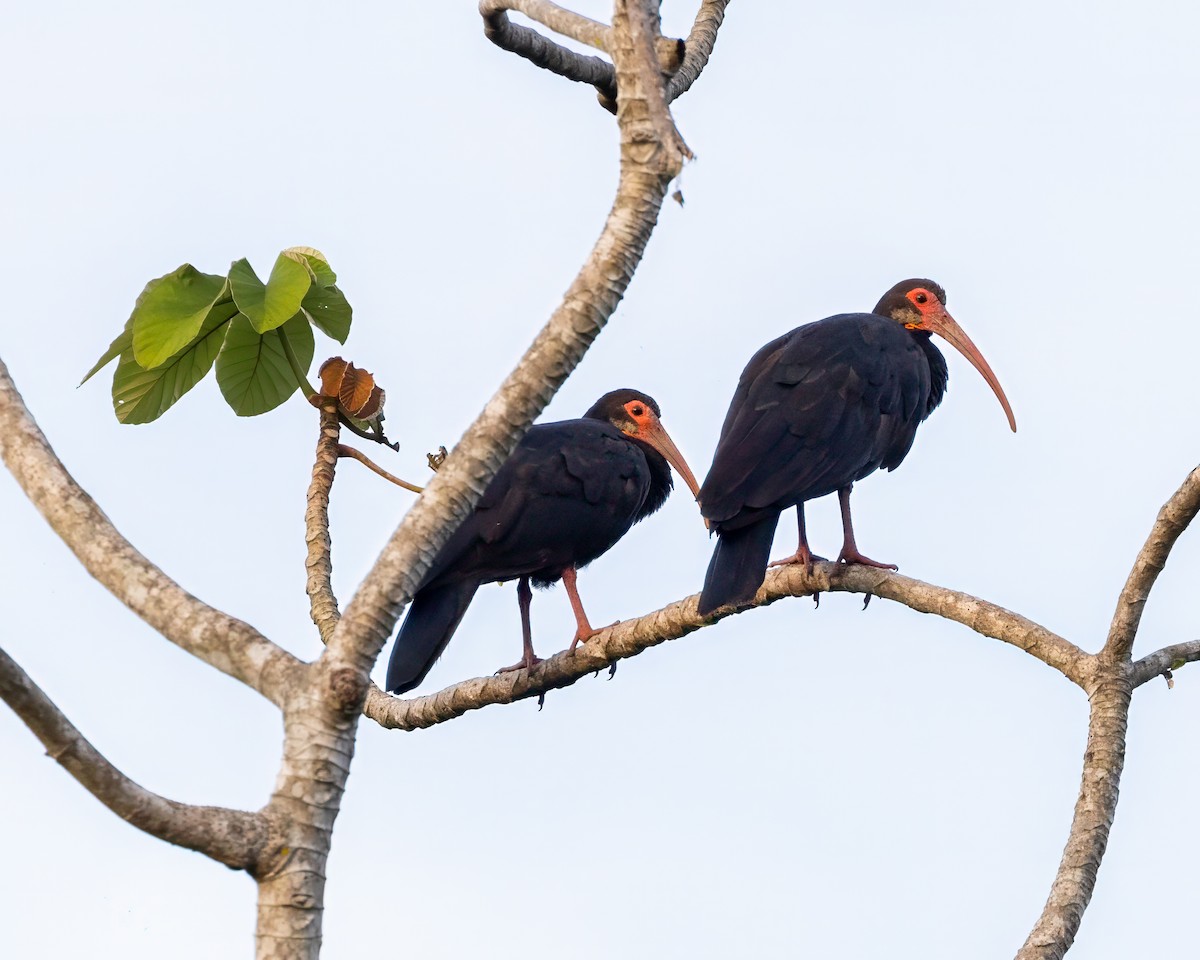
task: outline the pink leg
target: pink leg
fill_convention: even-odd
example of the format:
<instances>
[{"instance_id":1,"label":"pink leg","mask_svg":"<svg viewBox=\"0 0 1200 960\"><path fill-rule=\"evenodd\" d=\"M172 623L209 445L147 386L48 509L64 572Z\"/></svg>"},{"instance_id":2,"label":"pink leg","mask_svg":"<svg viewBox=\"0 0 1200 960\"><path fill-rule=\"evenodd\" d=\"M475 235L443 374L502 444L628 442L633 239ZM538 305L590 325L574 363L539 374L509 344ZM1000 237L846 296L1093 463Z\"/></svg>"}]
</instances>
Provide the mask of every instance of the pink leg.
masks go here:
<instances>
[{"instance_id":1,"label":"pink leg","mask_svg":"<svg viewBox=\"0 0 1200 960\"><path fill-rule=\"evenodd\" d=\"M528 577L521 577L518 582L517 592L522 624L523 648L523 658L515 664L499 669L495 673L511 672L523 669L530 669L542 660L534 654L531 637L530 609L532 594Z\"/></svg>"},{"instance_id":2,"label":"pink leg","mask_svg":"<svg viewBox=\"0 0 1200 960\"><path fill-rule=\"evenodd\" d=\"M586 642L601 631L592 628L582 605L577 588L577 571L572 565L563 571L562 579L577 622L577 630L568 651L573 653L579 643Z\"/></svg>"},{"instance_id":3,"label":"pink leg","mask_svg":"<svg viewBox=\"0 0 1200 960\"><path fill-rule=\"evenodd\" d=\"M769 563L770 567L795 564L804 564L807 574L811 577L813 570L813 561L826 559L812 553L807 542L804 509L804 503L799 503L796 508L797 513L799 536L799 542L796 552L791 556Z\"/></svg>"},{"instance_id":4,"label":"pink leg","mask_svg":"<svg viewBox=\"0 0 1200 960\"><path fill-rule=\"evenodd\" d=\"M883 563L871 559L860 553L856 544L852 526L849 501L852 485L839 489L838 493L844 532L844 545L838 559L840 562L860 564L884 569L897 570L897 566L893 564Z\"/></svg>"}]
</instances>

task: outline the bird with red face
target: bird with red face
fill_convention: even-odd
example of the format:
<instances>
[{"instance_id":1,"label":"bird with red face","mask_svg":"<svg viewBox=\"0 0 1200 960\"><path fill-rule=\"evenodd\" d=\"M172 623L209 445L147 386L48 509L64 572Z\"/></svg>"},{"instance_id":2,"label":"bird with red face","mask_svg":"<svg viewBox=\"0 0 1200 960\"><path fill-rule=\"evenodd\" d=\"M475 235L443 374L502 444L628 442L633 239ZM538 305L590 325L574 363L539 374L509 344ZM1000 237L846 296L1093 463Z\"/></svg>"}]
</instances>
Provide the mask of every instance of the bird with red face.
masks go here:
<instances>
[{"instance_id":1,"label":"bird with red face","mask_svg":"<svg viewBox=\"0 0 1200 960\"><path fill-rule=\"evenodd\" d=\"M947 362L930 337L935 332L948 341L979 371L999 399L1013 431L1017 430L1011 407L993 371L973 343L946 310L946 291L930 279L909 279L889 289L870 313L841 314L801 326L760 348L743 371L725 419L711 469L698 494L701 511L718 539L698 604L701 616L727 605L749 603L765 579L772 541L781 512L796 506L800 538L796 552L775 564L803 563L810 569L814 559L805 532L804 503L837 491L845 539L838 561L897 569L864 556L856 545L848 501L853 484L880 468L895 470L911 449L917 428L943 400L948 380Z\"/></svg>"},{"instance_id":2,"label":"bird with red face","mask_svg":"<svg viewBox=\"0 0 1200 960\"><path fill-rule=\"evenodd\" d=\"M440 550L416 594L391 652L385 688L398 694L417 687L448 644L481 584L516 579L522 627L523 658L505 671L532 667L538 660L533 651L530 622L531 585L545 588L562 579L578 625L570 650L594 635L576 588L576 571L609 550L638 522L662 507L673 487L672 466L695 495L698 487L690 468L660 422L659 404L642 392L624 388L605 394L579 419L532 426L483 493L474 510Z\"/></svg>"}]
</instances>

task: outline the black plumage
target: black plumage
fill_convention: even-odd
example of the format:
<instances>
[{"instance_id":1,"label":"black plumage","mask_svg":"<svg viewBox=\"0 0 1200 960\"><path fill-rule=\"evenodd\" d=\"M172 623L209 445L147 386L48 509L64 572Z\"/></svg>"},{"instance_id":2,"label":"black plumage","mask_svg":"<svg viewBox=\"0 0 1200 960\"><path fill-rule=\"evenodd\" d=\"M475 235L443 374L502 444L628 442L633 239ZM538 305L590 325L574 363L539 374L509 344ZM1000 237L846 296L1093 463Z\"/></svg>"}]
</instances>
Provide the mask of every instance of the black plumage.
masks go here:
<instances>
[{"instance_id":1,"label":"black plumage","mask_svg":"<svg viewBox=\"0 0 1200 960\"><path fill-rule=\"evenodd\" d=\"M949 376L945 358L931 341L930 332L939 332L962 350L993 387L1012 420L1006 400L987 364L944 308L945 292L933 281L912 279L895 285L869 313L841 314L796 328L757 351L743 372L722 428L712 467L699 493L700 508L719 540L709 567L699 605L701 615L727 604L748 602L763 582L777 521L783 510L797 505L801 545L786 562L812 562L804 531L803 502L838 491L841 498L846 539L840 559L877 565L856 550L847 500L852 484L880 468L893 470L911 450L917 428L943 400Z\"/></svg>"},{"instance_id":2,"label":"black plumage","mask_svg":"<svg viewBox=\"0 0 1200 960\"><path fill-rule=\"evenodd\" d=\"M579 419L533 426L488 486L475 508L440 551L416 594L394 645L387 672L386 689L401 693L418 686L447 645L481 584L517 579L525 655L516 668L534 664L528 619L529 583L544 588L563 578L579 623L575 643L593 634L575 590L575 571L605 553L636 523L660 508L672 489L671 462L695 491L695 480L659 422L659 408L653 399L638 391L626 389L607 393Z\"/></svg>"}]
</instances>

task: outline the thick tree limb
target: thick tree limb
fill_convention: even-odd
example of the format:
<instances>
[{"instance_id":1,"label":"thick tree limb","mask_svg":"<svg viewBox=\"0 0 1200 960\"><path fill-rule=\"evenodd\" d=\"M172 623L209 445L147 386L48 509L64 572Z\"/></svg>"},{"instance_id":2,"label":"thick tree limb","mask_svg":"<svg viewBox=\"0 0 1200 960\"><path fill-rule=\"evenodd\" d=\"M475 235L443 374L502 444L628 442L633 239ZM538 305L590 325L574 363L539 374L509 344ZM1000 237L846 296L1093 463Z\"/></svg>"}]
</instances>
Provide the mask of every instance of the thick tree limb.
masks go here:
<instances>
[{"instance_id":1,"label":"thick tree limb","mask_svg":"<svg viewBox=\"0 0 1200 960\"><path fill-rule=\"evenodd\" d=\"M1165 647L1138 660L1129 667L1130 684L1135 688L1158 676L1164 676L1179 665L1200 660L1200 639Z\"/></svg>"},{"instance_id":2,"label":"thick tree limb","mask_svg":"<svg viewBox=\"0 0 1200 960\"><path fill-rule=\"evenodd\" d=\"M1084 689L1091 685L1094 658L1058 635L1017 614L967 594L865 566L818 563L810 580L800 565L773 569L751 605L740 610L725 607L705 619L696 614L697 596L687 597L645 616L604 629L570 656L564 651L539 663L531 670L468 680L427 696L405 699L391 697L372 686L363 712L384 727L407 730L429 727L490 704L510 703L573 684L581 678L662 643L679 638L722 619L788 597L808 596L821 592L865 593L899 602L919 612L934 614L960 623L981 634L1013 645L1056 669Z\"/></svg>"},{"instance_id":3,"label":"thick tree limb","mask_svg":"<svg viewBox=\"0 0 1200 960\"><path fill-rule=\"evenodd\" d=\"M621 166L616 197L604 228L589 257L559 306L520 362L466 433L405 517L344 614L323 656L366 676L390 634L401 610L412 596L437 551L474 504L497 469L582 357L618 304L642 256L670 183L689 154L667 111L654 53L657 21L642 2L619 0L615 12L611 46L621 94L618 112Z\"/></svg>"},{"instance_id":4,"label":"thick tree limb","mask_svg":"<svg viewBox=\"0 0 1200 960\"><path fill-rule=\"evenodd\" d=\"M43 744L48 754L112 812L144 832L175 845L198 851L232 868L254 871L269 832L266 818L259 814L217 807L187 805L163 797L148 790L127 777L94 748L10 656L0 648L0 698L5 701Z\"/></svg>"},{"instance_id":5,"label":"thick tree limb","mask_svg":"<svg viewBox=\"0 0 1200 960\"><path fill-rule=\"evenodd\" d=\"M1110 661L1129 661L1137 631L1147 598L1177 539L1200 511L1200 467L1193 469L1180 487L1160 510L1148 537L1137 557L1120 595L1103 651L1101 656Z\"/></svg>"},{"instance_id":6,"label":"thick tree limb","mask_svg":"<svg viewBox=\"0 0 1200 960\"><path fill-rule=\"evenodd\" d=\"M1092 894L1115 814L1124 759L1127 724L1132 688L1126 676L1110 674L1101 679L1091 698L1091 712L1081 787L1069 836L1055 881L1042 914L1025 943L1016 955L1016 960L1061 960L1073 942Z\"/></svg>"},{"instance_id":7,"label":"thick tree limb","mask_svg":"<svg viewBox=\"0 0 1200 960\"><path fill-rule=\"evenodd\" d=\"M66 470L26 408L4 364L0 360L0 455L24 492L92 576L127 607L174 644L281 705L306 666L244 622L220 612L187 593L131 545Z\"/></svg>"}]
</instances>

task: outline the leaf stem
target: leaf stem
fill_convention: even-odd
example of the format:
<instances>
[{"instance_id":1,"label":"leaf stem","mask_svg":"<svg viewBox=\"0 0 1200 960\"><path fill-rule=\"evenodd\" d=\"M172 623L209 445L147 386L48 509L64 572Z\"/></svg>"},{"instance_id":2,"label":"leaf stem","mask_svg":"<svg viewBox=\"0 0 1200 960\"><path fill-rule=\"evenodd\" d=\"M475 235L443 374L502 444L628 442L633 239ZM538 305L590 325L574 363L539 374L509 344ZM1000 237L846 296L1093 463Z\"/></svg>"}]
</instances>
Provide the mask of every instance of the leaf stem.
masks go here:
<instances>
[{"instance_id":1,"label":"leaf stem","mask_svg":"<svg viewBox=\"0 0 1200 960\"><path fill-rule=\"evenodd\" d=\"M306 398L315 396L317 392L307 380L306 373L302 368L283 327L278 327L275 331L278 335L285 355L298 384Z\"/></svg>"}]
</instances>

